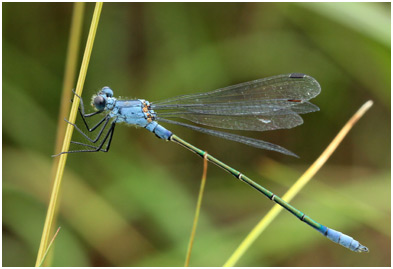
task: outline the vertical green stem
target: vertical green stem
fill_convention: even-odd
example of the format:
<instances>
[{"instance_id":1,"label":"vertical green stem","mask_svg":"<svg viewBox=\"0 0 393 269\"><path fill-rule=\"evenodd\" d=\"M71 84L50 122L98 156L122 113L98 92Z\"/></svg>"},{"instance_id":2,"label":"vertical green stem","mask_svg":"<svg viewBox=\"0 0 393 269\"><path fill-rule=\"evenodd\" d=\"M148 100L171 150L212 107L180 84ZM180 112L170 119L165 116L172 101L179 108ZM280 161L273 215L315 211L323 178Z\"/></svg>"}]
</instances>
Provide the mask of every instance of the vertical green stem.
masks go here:
<instances>
[{"instance_id":1,"label":"vertical green stem","mask_svg":"<svg viewBox=\"0 0 393 269\"><path fill-rule=\"evenodd\" d=\"M85 3L81 2L76 2L74 5L68 47L64 75L62 90L62 94L59 115L58 120L57 133L56 144L54 154L60 152L65 131L66 124L64 121L64 119L69 110L71 104L69 101L71 98L72 91L71 90L75 85L75 77L77 65L78 56L80 44L80 40L82 29L85 5Z\"/></svg>"},{"instance_id":2,"label":"vertical green stem","mask_svg":"<svg viewBox=\"0 0 393 269\"><path fill-rule=\"evenodd\" d=\"M50 238L50 234L55 221L55 214L57 202L59 196L61 183L67 156L67 154L61 154L52 190L47 213L44 226L39 249L36 261L36 266L39 266L45 254ZM96 32L102 7L102 3L96 3L92 21L85 50L77 84L76 91L79 96L81 96L82 91L92 50ZM73 126L69 124L67 127L63 143L62 151L68 151L69 146L71 139L73 130ZM77 97L72 104L71 113L70 111L69 121L73 123L75 122L79 104L79 100Z\"/></svg>"},{"instance_id":3,"label":"vertical green stem","mask_svg":"<svg viewBox=\"0 0 393 269\"><path fill-rule=\"evenodd\" d=\"M198 198L195 215L194 218L193 225L187 252L186 257L185 265L183 266L187 267L189 266L190 258L192 250L194 240L197 226L199 218L201 205L205 187L207 171L208 160L207 157L207 153L205 153L204 156L204 164L203 173L201 181L200 189L199 193Z\"/></svg>"},{"instance_id":4,"label":"vertical green stem","mask_svg":"<svg viewBox=\"0 0 393 269\"><path fill-rule=\"evenodd\" d=\"M69 40L67 52L65 68L63 81L62 94L59 112L57 128L57 133L54 153L60 152L64 138L66 127L64 119L70 111L71 88L75 86L75 76L77 68L77 63L80 46L80 39L82 30L84 13L85 7L85 3L81 2L74 3ZM51 178L55 179L59 158L53 158ZM47 264L51 263L52 254L47 257L45 256L40 266L42 265L44 260ZM57 219L57 211L55 211L54 219ZM51 235L54 231L50 231Z\"/></svg>"}]
</instances>

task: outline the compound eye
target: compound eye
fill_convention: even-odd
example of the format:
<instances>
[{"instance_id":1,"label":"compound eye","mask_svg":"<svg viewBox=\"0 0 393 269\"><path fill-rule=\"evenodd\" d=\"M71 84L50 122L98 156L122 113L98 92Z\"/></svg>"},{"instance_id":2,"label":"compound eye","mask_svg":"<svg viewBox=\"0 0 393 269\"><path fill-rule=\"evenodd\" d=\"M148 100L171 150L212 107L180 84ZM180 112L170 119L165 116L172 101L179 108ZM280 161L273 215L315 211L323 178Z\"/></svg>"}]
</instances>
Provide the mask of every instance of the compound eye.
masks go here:
<instances>
[{"instance_id":1,"label":"compound eye","mask_svg":"<svg viewBox=\"0 0 393 269\"><path fill-rule=\"evenodd\" d=\"M103 87L101 91L101 93L106 95L108 97L113 97L113 91L110 89L112 88L110 88L106 86L107 87Z\"/></svg>"},{"instance_id":2,"label":"compound eye","mask_svg":"<svg viewBox=\"0 0 393 269\"><path fill-rule=\"evenodd\" d=\"M105 109L106 101L104 98L105 97L100 96L96 96L93 101L94 106L99 110L103 110Z\"/></svg>"}]
</instances>

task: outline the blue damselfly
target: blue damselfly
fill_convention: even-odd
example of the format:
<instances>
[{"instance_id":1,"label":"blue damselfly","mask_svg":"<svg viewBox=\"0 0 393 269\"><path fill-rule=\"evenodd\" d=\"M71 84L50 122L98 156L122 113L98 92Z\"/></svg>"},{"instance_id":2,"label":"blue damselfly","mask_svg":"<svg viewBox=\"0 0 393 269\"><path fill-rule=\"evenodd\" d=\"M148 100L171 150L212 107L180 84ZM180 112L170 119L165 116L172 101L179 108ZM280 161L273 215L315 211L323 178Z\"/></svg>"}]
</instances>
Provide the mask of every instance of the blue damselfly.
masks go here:
<instances>
[{"instance_id":1,"label":"blue damselfly","mask_svg":"<svg viewBox=\"0 0 393 269\"><path fill-rule=\"evenodd\" d=\"M85 143L72 141L71 143L84 146L89 148L58 153L95 152L109 150L116 124L121 123L143 127L155 134L159 138L177 143L218 166L263 194L271 200L275 202L334 242L356 252L368 252L368 248L362 245L351 237L329 228L315 221L274 194L238 171L180 138L157 122L174 124L186 127L200 132L246 144L258 148L276 151L287 155L296 156L294 153L280 146L260 140L224 132L204 128L173 120L173 118L185 119L195 123L207 126L235 130L246 130L261 131L292 128L303 123L302 119L299 114L314 112L320 109L309 101L320 93L320 84L313 78L304 74L295 73L282 75L251 81L205 93L186 95L176 97L157 102L150 102L142 99L130 100L119 100L113 97L113 91L108 87L104 87L97 95L93 96L92 104L97 111L86 115L82 98L76 95L80 100L80 113L88 131L92 132L99 128L98 134L93 140L76 125L71 123L92 145ZM92 117L100 114L105 114L94 126L90 128L85 118Z\"/></svg>"}]
</instances>

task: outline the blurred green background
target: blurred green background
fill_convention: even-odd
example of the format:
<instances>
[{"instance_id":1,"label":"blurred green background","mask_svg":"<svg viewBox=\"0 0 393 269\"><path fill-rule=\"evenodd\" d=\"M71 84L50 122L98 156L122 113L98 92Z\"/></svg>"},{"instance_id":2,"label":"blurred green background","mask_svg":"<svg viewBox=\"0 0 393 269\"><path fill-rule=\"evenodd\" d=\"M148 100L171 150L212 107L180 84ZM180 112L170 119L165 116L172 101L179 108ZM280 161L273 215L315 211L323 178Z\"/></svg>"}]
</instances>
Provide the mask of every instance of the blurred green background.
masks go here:
<instances>
[{"instance_id":1,"label":"blurred green background","mask_svg":"<svg viewBox=\"0 0 393 269\"><path fill-rule=\"evenodd\" d=\"M304 115L305 123L294 129L261 133L249 132L239 133L278 144L298 154L300 159L261 150L177 127L169 126L176 134L246 174L278 195L282 195L320 154L354 112L369 99L375 102L372 108L351 131L328 162L292 204L321 223L352 236L371 249L369 254L357 254L331 242L284 211L236 264L240 266L391 266L391 187L390 176L391 84L390 3L164 3L106 4L103 8L83 94L86 100L102 86L111 86L116 95L153 101L180 95L206 91L246 81L284 73L301 72L313 76L321 83L322 93L312 102L320 106L321 112ZM157 139L146 130L117 126L110 153L68 155L57 225L63 227L55 241L53 266L183 266L203 167L201 159L177 145ZM54 149L66 53L73 5L69 3L4 3L3 8L3 167L2 201L3 237L3 266L32 266L35 262L49 199ZM266 198L213 165L209 165L206 190L191 260L191 266L222 266L248 233L273 205ZM86 5L80 55L84 49L94 5L90 3Z\"/></svg>"}]
</instances>

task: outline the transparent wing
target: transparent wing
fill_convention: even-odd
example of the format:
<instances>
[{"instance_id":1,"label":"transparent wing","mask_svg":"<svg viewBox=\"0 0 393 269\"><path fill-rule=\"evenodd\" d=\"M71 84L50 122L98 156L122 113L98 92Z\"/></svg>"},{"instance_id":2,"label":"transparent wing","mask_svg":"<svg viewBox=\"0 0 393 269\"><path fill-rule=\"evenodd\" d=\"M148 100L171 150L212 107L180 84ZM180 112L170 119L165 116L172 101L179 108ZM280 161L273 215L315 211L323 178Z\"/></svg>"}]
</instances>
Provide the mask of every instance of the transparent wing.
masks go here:
<instances>
[{"instance_id":1,"label":"transparent wing","mask_svg":"<svg viewBox=\"0 0 393 269\"><path fill-rule=\"evenodd\" d=\"M164 118L168 119L174 117L186 119L195 123L218 128L236 130L240 130L263 131L281 129L287 129L292 128L303 123L302 118L298 115L294 113L286 115L276 115L268 116L260 115L256 116L252 115L237 115L233 116L229 115L213 115L190 113L182 113L175 115L166 115L158 114L160 119Z\"/></svg>"},{"instance_id":2,"label":"transparent wing","mask_svg":"<svg viewBox=\"0 0 393 269\"><path fill-rule=\"evenodd\" d=\"M168 99L162 101L154 102L154 109L159 109L186 106L192 104L212 104L234 102L254 101L259 100L298 100L303 102L312 99L320 93L320 85L315 79L309 76L301 74L287 74L256 80L235 85L215 90L211 92L187 95L180 96ZM268 101L264 103L269 105Z\"/></svg>"},{"instance_id":3,"label":"transparent wing","mask_svg":"<svg viewBox=\"0 0 393 269\"><path fill-rule=\"evenodd\" d=\"M292 113L303 114L318 111L319 109L317 106L306 101L294 100L280 100L277 99L273 100L258 100L237 102L233 101L224 103L202 104L204 103L196 104L183 104L161 105L152 104L152 109L160 113L160 115L167 114L167 115L179 113L190 113L209 114L218 115L222 114L229 115L275 115L294 114Z\"/></svg>"},{"instance_id":4,"label":"transparent wing","mask_svg":"<svg viewBox=\"0 0 393 269\"><path fill-rule=\"evenodd\" d=\"M256 139L238 135L212 130L207 129L187 124L179 122L176 122L171 120L158 118L158 121L173 124L178 125L189 128L193 130L211 135L229 140L245 144L254 147L262 149L270 150L282 153L291 156L298 157L297 155L290 151L280 146L264 141Z\"/></svg>"},{"instance_id":5,"label":"transparent wing","mask_svg":"<svg viewBox=\"0 0 393 269\"><path fill-rule=\"evenodd\" d=\"M317 81L310 76L299 74L288 74L252 81L220 89L207 93L187 95L176 97L158 102L153 102L151 106L160 118L182 118L196 123L219 128L238 130L250 130L261 131L288 128L292 128L304 122L298 114L302 114L311 112L318 111L318 107L307 101L320 93L320 87Z\"/></svg>"}]
</instances>

